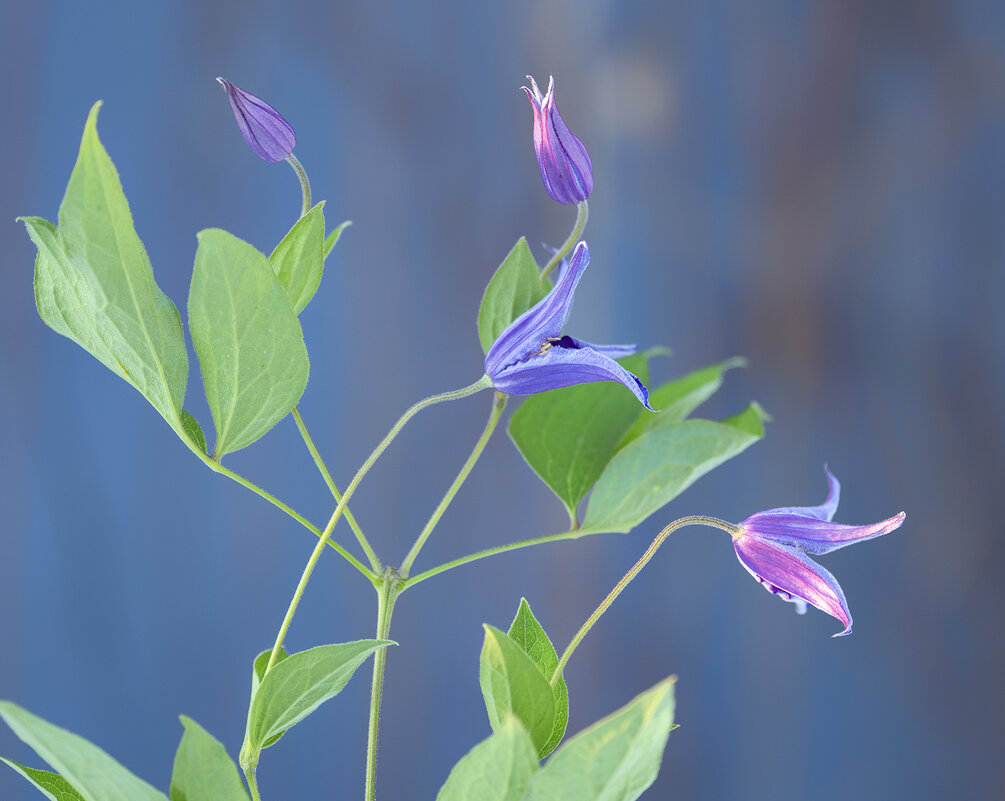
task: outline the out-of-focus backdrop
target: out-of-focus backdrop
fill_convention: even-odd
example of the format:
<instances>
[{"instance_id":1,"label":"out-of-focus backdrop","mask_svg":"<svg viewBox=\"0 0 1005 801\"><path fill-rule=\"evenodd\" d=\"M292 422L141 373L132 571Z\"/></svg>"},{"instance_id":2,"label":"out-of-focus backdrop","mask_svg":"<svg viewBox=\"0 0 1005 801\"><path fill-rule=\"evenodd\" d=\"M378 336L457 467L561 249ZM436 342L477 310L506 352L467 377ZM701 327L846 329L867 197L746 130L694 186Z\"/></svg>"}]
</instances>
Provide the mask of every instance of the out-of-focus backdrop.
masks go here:
<instances>
[{"instance_id":1,"label":"out-of-focus backdrop","mask_svg":"<svg viewBox=\"0 0 1005 801\"><path fill-rule=\"evenodd\" d=\"M34 250L15 215L56 216L89 106L103 98L99 131L117 166L160 285L184 312L197 230L218 225L269 251L297 216L301 197L292 171L257 159L239 138L217 74L269 100L297 127L299 154L331 221L355 220L329 261L322 289L302 317L313 368L301 410L342 485L400 412L417 398L470 383L482 373L474 319L484 285L516 239L525 234L539 255L565 238L575 215L544 194L534 157L524 75L556 76L558 107L592 154L596 179L587 234L593 257L569 327L585 339L672 346L655 371L659 380L738 354L751 361L702 412L722 418L756 398L775 416L765 441L699 483L636 531L550 546L468 566L403 596L396 614L386 688L378 789L384 799L432 799L455 761L489 732L476 677L483 622L506 627L524 595L560 648L667 520L703 512L736 520L765 507L820 503L826 461L845 485L838 521L865 524L907 509L907 522L898 533L824 558L849 597L856 633L833 641L838 623L813 609L803 618L750 581L722 533L691 528L676 535L585 641L568 668L573 733L669 674L678 674L678 719L652 799L994 799L1005 795L1002 487L1005 329L1005 5L993 2L431 2L4 2L0 32L0 250L4 269L0 306L0 695L95 741L145 779L166 790L184 712L238 752L254 654L270 645L313 538L246 490L206 471L134 390L37 319L30 287ZM379 464L351 505L387 561L400 559L478 434L490 399L483 395L422 414ZM564 512L500 434L422 556L420 568L487 546L562 530ZM351 797L361 788L369 679L364 669L339 697L264 754L259 773L264 799ZM325 557L287 640L292 649L371 636L373 591L335 557ZM319 521L332 506L289 419L229 463ZM39 760L2 727L0 754L40 767ZM0 799L37 798L21 778L4 769ZM194 360L187 404L210 427Z\"/></svg>"}]
</instances>

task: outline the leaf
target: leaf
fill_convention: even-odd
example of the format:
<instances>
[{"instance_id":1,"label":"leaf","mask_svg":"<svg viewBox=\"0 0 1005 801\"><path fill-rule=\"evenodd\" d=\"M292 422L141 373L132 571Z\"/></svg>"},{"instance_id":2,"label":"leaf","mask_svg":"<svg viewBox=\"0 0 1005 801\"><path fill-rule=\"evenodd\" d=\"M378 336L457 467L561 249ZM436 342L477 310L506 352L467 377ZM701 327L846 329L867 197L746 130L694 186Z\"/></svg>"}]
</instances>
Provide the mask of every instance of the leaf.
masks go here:
<instances>
[{"instance_id":1,"label":"leaf","mask_svg":"<svg viewBox=\"0 0 1005 801\"><path fill-rule=\"evenodd\" d=\"M272 649L267 649L258 655L253 663L252 684L251 698L253 700L262 679L265 674L268 663L271 657ZM271 746L283 736L282 732L270 738L264 743L263 748ZM284 648L280 647L277 657L276 664L278 664L287 658L288 654Z\"/></svg>"},{"instance_id":2,"label":"leaf","mask_svg":"<svg viewBox=\"0 0 1005 801\"><path fill-rule=\"evenodd\" d=\"M514 716L509 715L497 731L476 746L455 765L437 796L437 801L521 801L529 779L538 769L538 761L535 748L527 732Z\"/></svg>"},{"instance_id":3,"label":"leaf","mask_svg":"<svg viewBox=\"0 0 1005 801\"><path fill-rule=\"evenodd\" d=\"M352 221L347 220L342 223L324 238L323 255L323 259L326 260L345 229L353 224Z\"/></svg>"},{"instance_id":4,"label":"leaf","mask_svg":"<svg viewBox=\"0 0 1005 801\"><path fill-rule=\"evenodd\" d=\"M224 746L192 719L182 715L180 718L185 730L175 758L169 793L172 801L248 801L249 797L245 791L237 766L228 755Z\"/></svg>"},{"instance_id":5,"label":"leaf","mask_svg":"<svg viewBox=\"0 0 1005 801\"><path fill-rule=\"evenodd\" d=\"M480 683L490 723L494 731L501 729L509 714L515 715L526 728L539 756L552 739L556 721L555 697L549 682L534 662L513 639L496 628L485 624L485 636L480 663Z\"/></svg>"},{"instance_id":6,"label":"leaf","mask_svg":"<svg viewBox=\"0 0 1005 801\"><path fill-rule=\"evenodd\" d=\"M252 246L220 229L207 229L200 233L188 305L190 328L200 363L204 387L217 431L214 459L244 447L259 439L295 406L307 385L309 362L300 324L267 258Z\"/></svg>"},{"instance_id":7,"label":"leaf","mask_svg":"<svg viewBox=\"0 0 1005 801\"><path fill-rule=\"evenodd\" d=\"M657 414L640 414L635 422L623 438L618 448L622 448L645 430L653 430L677 423L684 419L702 403L714 394L721 386L725 372L730 369L746 365L746 359L737 357L692 372L682 377L663 384L650 393L650 405L659 410Z\"/></svg>"},{"instance_id":8,"label":"leaf","mask_svg":"<svg viewBox=\"0 0 1005 801\"><path fill-rule=\"evenodd\" d=\"M0 715L19 738L32 748L44 760L59 773L68 784L86 801L168 801L163 794L130 772L101 749L79 736L54 725L10 702L0 702Z\"/></svg>"},{"instance_id":9,"label":"leaf","mask_svg":"<svg viewBox=\"0 0 1005 801\"><path fill-rule=\"evenodd\" d=\"M526 598L521 598L520 606L507 634L531 659L545 677L550 682L559 661L558 655L548 636L534 616ZM555 704L555 719L551 736L542 749L540 754L542 758L552 752L564 735L567 727L569 715L569 703L567 686L563 676L553 688L553 696Z\"/></svg>"},{"instance_id":10,"label":"leaf","mask_svg":"<svg viewBox=\"0 0 1005 801\"><path fill-rule=\"evenodd\" d=\"M198 421L188 412L183 409L181 413L181 420L183 428L185 432L196 446L200 448L203 453L207 453L207 445L205 436Z\"/></svg>"},{"instance_id":11,"label":"leaf","mask_svg":"<svg viewBox=\"0 0 1005 801\"><path fill-rule=\"evenodd\" d=\"M51 801L85 801L81 795L58 773L26 767L10 760L0 757L0 761L5 763L30 782Z\"/></svg>"},{"instance_id":12,"label":"leaf","mask_svg":"<svg viewBox=\"0 0 1005 801\"><path fill-rule=\"evenodd\" d=\"M479 335L483 351L487 353L493 343L509 324L543 298L550 289L550 283L540 280L540 273L525 238L521 237L499 267L487 286L479 309L478 322Z\"/></svg>"},{"instance_id":13,"label":"leaf","mask_svg":"<svg viewBox=\"0 0 1005 801\"><path fill-rule=\"evenodd\" d=\"M130 212L115 167L97 136L96 123L100 102L93 105L86 123L78 156L58 213L58 227L39 217L20 217L37 248L34 282L36 304L41 319L55 331L71 339L142 393L179 435L184 435L180 416L187 383L188 358L178 310L156 284L149 258L134 228Z\"/></svg>"},{"instance_id":14,"label":"leaf","mask_svg":"<svg viewBox=\"0 0 1005 801\"><path fill-rule=\"evenodd\" d=\"M276 664L263 678L254 695L249 710L246 740L255 755L272 740L307 716L323 703L340 692L358 667L376 651L394 643L384 640L361 640L349 643L319 646L302 652L292 654Z\"/></svg>"},{"instance_id":15,"label":"leaf","mask_svg":"<svg viewBox=\"0 0 1005 801\"><path fill-rule=\"evenodd\" d=\"M655 781L669 734L673 727L674 702L673 693L674 678L669 678L635 698L624 707L575 736L556 752L543 768L531 777L524 801L634 801Z\"/></svg>"},{"instance_id":16,"label":"leaf","mask_svg":"<svg viewBox=\"0 0 1005 801\"><path fill-rule=\"evenodd\" d=\"M574 528L576 524L576 509L616 452L619 442L641 413L649 417L655 416L641 407L636 398L621 385L614 382L596 382L546 391L526 398L511 418L508 431L526 461L565 505ZM619 361L625 368L639 376L645 384L648 380L648 365L644 355L639 354Z\"/></svg>"},{"instance_id":17,"label":"leaf","mask_svg":"<svg viewBox=\"0 0 1005 801\"><path fill-rule=\"evenodd\" d=\"M759 408L753 405L742 414L719 423L706 420L687 420L652 431L646 431L618 452L608 465L591 495L585 516L584 529L595 532L626 532L665 505L699 478L729 459L743 451L764 435Z\"/></svg>"},{"instance_id":18,"label":"leaf","mask_svg":"<svg viewBox=\"0 0 1005 801\"><path fill-rule=\"evenodd\" d=\"M316 292L322 276L325 243L324 228L323 201L317 204L298 220L269 257L273 270L284 288L295 313L299 315Z\"/></svg>"}]
</instances>

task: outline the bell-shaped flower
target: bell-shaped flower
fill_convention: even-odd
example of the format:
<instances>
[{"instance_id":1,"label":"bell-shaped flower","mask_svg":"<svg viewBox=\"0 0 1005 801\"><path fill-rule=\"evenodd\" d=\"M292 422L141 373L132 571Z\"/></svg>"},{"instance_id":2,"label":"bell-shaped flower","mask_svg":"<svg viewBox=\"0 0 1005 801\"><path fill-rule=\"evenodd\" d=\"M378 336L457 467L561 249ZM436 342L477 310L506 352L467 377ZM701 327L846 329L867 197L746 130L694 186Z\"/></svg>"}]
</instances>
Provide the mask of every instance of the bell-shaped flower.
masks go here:
<instances>
[{"instance_id":1,"label":"bell-shaped flower","mask_svg":"<svg viewBox=\"0 0 1005 801\"><path fill-rule=\"evenodd\" d=\"M837 618L846 627L837 636L849 634L852 629L852 619L842 589L832 574L805 555L819 555L894 531L901 526L905 518L904 512L877 523L859 526L844 525L831 522L839 501L840 483L825 467L830 492L822 506L779 508L756 513L741 522L733 536L734 549L740 562L747 571L770 592L796 605L796 611L803 614L809 604Z\"/></svg>"},{"instance_id":2,"label":"bell-shaped flower","mask_svg":"<svg viewBox=\"0 0 1005 801\"><path fill-rule=\"evenodd\" d=\"M270 105L256 96L244 91L224 78L216 78L225 90L236 121L244 139L251 149L264 160L275 163L290 157L296 143L295 131L286 120Z\"/></svg>"},{"instance_id":3,"label":"bell-shaped flower","mask_svg":"<svg viewBox=\"0 0 1005 801\"><path fill-rule=\"evenodd\" d=\"M595 345L561 333L570 312L575 289L589 261L589 251L586 242L580 242L575 249L567 267L560 274L554 286L542 300L510 324L499 336L489 349L485 359L485 370L497 390L506 394L525 395L577 384L601 381L616 381L626 386L645 407L650 409L647 390L638 378L618 364L615 359L630 355L637 349L634 345Z\"/></svg>"},{"instance_id":4,"label":"bell-shaped flower","mask_svg":"<svg viewBox=\"0 0 1005 801\"><path fill-rule=\"evenodd\" d=\"M533 126L533 140L543 182L547 192L555 200L564 204L576 204L586 200L593 188L593 176L591 159L584 145L569 129L555 105L554 92L554 79L550 78L547 93L542 96L536 83L531 76L527 76L532 87L522 87L532 104L534 117Z\"/></svg>"}]
</instances>

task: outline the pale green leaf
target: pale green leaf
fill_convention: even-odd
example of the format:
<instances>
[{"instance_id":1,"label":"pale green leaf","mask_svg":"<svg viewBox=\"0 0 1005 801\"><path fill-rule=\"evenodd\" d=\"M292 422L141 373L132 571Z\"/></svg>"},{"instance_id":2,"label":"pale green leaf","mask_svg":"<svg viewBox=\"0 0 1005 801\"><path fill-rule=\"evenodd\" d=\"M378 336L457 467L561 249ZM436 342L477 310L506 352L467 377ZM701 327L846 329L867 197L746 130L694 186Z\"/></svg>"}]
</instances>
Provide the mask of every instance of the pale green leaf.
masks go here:
<instances>
[{"instance_id":1,"label":"pale green leaf","mask_svg":"<svg viewBox=\"0 0 1005 801\"><path fill-rule=\"evenodd\" d=\"M343 644L324 645L290 655L284 660L276 663L264 677L254 694L249 710L246 739L252 753L258 752L272 740L307 716L323 703L340 692L358 667L376 651L394 643L384 640L361 640Z\"/></svg>"},{"instance_id":2,"label":"pale green leaf","mask_svg":"<svg viewBox=\"0 0 1005 801\"><path fill-rule=\"evenodd\" d=\"M584 523L584 531L626 532L668 503L696 480L724 462L743 451L764 435L758 410L752 406L743 414L719 423L706 420L687 420L642 434L619 451L607 466L590 497Z\"/></svg>"},{"instance_id":3,"label":"pale green leaf","mask_svg":"<svg viewBox=\"0 0 1005 801\"><path fill-rule=\"evenodd\" d=\"M535 663L514 640L496 628L486 625L484 642L480 662L480 683L492 730L498 730L505 722L508 715L513 714L519 719L530 735L538 754L550 743L554 732L556 716L554 693L549 682Z\"/></svg>"},{"instance_id":4,"label":"pale green leaf","mask_svg":"<svg viewBox=\"0 0 1005 801\"><path fill-rule=\"evenodd\" d=\"M58 213L58 227L39 217L21 218L38 249L34 282L36 305L43 321L56 331L74 341L143 394L179 435L185 436L180 418L189 366L179 313L155 282L149 258L133 226L133 221L115 167L97 136L96 123L100 103L93 105L86 123L77 160Z\"/></svg>"},{"instance_id":5,"label":"pale green leaf","mask_svg":"<svg viewBox=\"0 0 1005 801\"><path fill-rule=\"evenodd\" d=\"M492 344L510 323L541 300L550 289L550 283L540 280L540 273L525 238L521 237L502 263L487 286L479 309L478 322L479 337L483 350L487 353Z\"/></svg>"},{"instance_id":6,"label":"pale green leaf","mask_svg":"<svg viewBox=\"0 0 1005 801\"><path fill-rule=\"evenodd\" d=\"M188 305L191 335L200 363L205 391L217 432L214 459L247 446L265 434L297 404L307 384L309 364L300 324L267 258L250 245L224 231L211 228L200 233Z\"/></svg>"},{"instance_id":7,"label":"pale green leaf","mask_svg":"<svg viewBox=\"0 0 1005 801\"><path fill-rule=\"evenodd\" d=\"M324 237L325 224L323 212L324 201L316 205L298 220L268 258L284 289L295 312L298 316L316 292L322 276L325 244Z\"/></svg>"},{"instance_id":8,"label":"pale green leaf","mask_svg":"<svg viewBox=\"0 0 1005 801\"><path fill-rule=\"evenodd\" d=\"M167 801L166 796L130 772L101 749L83 738L50 723L9 702L0 702L0 715L17 736L28 745L64 779L86 801Z\"/></svg>"},{"instance_id":9,"label":"pale green leaf","mask_svg":"<svg viewBox=\"0 0 1005 801\"><path fill-rule=\"evenodd\" d=\"M632 801L640 796L656 779L669 733L673 727L674 702L673 695L673 679L667 679L634 699L625 706L572 738L555 753L542 769L531 777L524 801Z\"/></svg>"},{"instance_id":10,"label":"pale green leaf","mask_svg":"<svg viewBox=\"0 0 1005 801\"><path fill-rule=\"evenodd\" d=\"M347 220L342 223L326 236L324 240L323 259L326 261L335 245L339 240L344 230L353 224L352 221Z\"/></svg>"},{"instance_id":11,"label":"pale green leaf","mask_svg":"<svg viewBox=\"0 0 1005 801\"><path fill-rule=\"evenodd\" d=\"M523 726L514 716L509 715L496 732L473 748L454 767L437 796L437 801L521 801L528 782L533 773L539 770L535 747Z\"/></svg>"},{"instance_id":12,"label":"pale green leaf","mask_svg":"<svg viewBox=\"0 0 1005 801\"><path fill-rule=\"evenodd\" d=\"M223 745L193 720L185 716L180 717L185 730L175 758L169 793L172 801L249 801L237 767Z\"/></svg>"},{"instance_id":13,"label":"pale green leaf","mask_svg":"<svg viewBox=\"0 0 1005 801\"><path fill-rule=\"evenodd\" d=\"M715 393L721 387L725 372L735 367L745 366L746 362L743 358L736 357L692 372L684 376L665 383L654 389L650 394L650 405L657 410L656 414L648 413L639 415L618 446L619 450L645 430L653 430L669 426L684 419L701 404Z\"/></svg>"},{"instance_id":14,"label":"pale green leaf","mask_svg":"<svg viewBox=\"0 0 1005 801\"><path fill-rule=\"evenodd\" d=\"M62 776L53 772L26 767L10 760L0 757L0 761L5 763L35 786L47 798L51 801L86 801Z\"/></svg>"},{"instance_id":15,"label":"pale green leaf","mask_svg":"<svg viewBox=\"0 0 1005 801\"><path fill-rule=\"evenodd\" d=\"M522 598L516 615L508 632L509 638L522 648L550 683L559 660L556 650L542 627L535 617L526 599ZM552 690L555 704L555 719L551 736L542 748L540 757L547 756L558 745L565 733L569 716L569 702L566 682L562 676Z\"/></svg>"},{"instance_id":16,"label":"pale green leaf","mask_svg":"<svg viewBox=\"0 0 1005 801\"><path fill-rule=\"evenodd\" d=\"M576 509L614 455L624 435L641 414L652 418L653 413L643 408L632 393L617 382L595 382L546 391L526 398L511 418L508 429L510 436L529 465L566 506L572 525L576 525ZM619 361L645 384L648 380L648 365L644 355L638 354Z\"/></svg>"}]
</instances>

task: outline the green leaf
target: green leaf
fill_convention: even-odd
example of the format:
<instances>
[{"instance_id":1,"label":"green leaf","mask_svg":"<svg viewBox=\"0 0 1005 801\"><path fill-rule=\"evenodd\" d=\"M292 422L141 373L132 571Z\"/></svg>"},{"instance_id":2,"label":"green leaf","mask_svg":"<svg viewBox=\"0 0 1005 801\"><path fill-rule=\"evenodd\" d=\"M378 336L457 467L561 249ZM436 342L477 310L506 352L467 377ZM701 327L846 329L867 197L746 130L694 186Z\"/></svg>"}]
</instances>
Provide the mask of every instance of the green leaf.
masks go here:
<instances>
[{"instance_id":1,"label":"green leaf","mask_svg":"<svg viewBox=\"0 0 1005 801\"><path fill-rule=\"evenodd\" d=\"M687 420L651 431L646 431L618 452L608 465L590 497L584 523L584 531L627 532L670 501L699 478L729 459L743 451L763 436L764 432L758 407L752 405L742 414L719 423L706 420Z\"/></svg>"},{"instance_id":2,"label":"green leaf","mask_svg":"<svg viewBox=\"0 0 1005 801\"><path fill-rule=\"evenodd\" d=\"M549 681L520 645L503 632L485 624L485 635L480 664L480 683L490 723L494 731L498 731L504 724L509 714L515 715L526 728L539 755L550 742L554 733L556 720L555 697Z\"/></svg>"},{"instance_id":3,"label":"green leaf","mask_svg":"<svg viewBox=\"0 0 1005 801\"><path fill-rule=\"evenodd\" d=\"M529 465L566 506L573 528L577 524L576 509L616 452L619 443L640 414L653 417L626 388L615 382L596 382L546 391L526 398L511 418L508 432ZM639 354L620 360L623 367L637 375L644 383L648 383L648 365L644 355Z\"/></svg>"},{"instance_id":4,"label":"green leaf","mask_svg":"<svg viewBox=\"0 0 1005 801\"><path fill-rule=\"evenodd\" d=\"M217 431L217 440L213 453L214 459L249 445L266 433L296 405L306 386L310 366L300 324L267 258L252 246L220 229L207 229L200 233L188 305L190 328L201 368L204 387Z\"/></svg>"},{"instance_id":5,"label":"green leaf","mask_svg":"<svg viewBox=\"0 0 1005 801\"><path fill-rule=\"evenodd\" d=\"M344 230L353 224L352 221L347 220L342 223L324 238L323 259L327 259L335 245L339 240Z\"/></svg>"},{"instance_id":6,"label":"green leaf","mask_svg":"<svg viewBox=\"0 0 1005 801\"><path fill-rule=\"evenodd\" d=\"M358 667L376 651L394 643L384 640L362 640L348 643L319 646L302 652L291 654L285 659L276 663L264 677L254 694L249 710L246 739L257 763L257 753L284 732L311 713L323 703L340 692Z\"/></svg>"},{"instance_id":7,"label":"green leaf","mask_svg":"<svg viewBox=\"0 0 1005 801\"><path fill-rule=\"evenodd\" d=\"M550 682L559 661L557 652L546 633L534 616L526 598L521 598L520 606L507 634L531 659L545 677ZM542 748L540 757L547 756L558 745L565 733L569 716L569 702L566 682L563 676L553 688L553 694L555 705L555 719L551 736Z\"/></svg>"},{"instance_id":8,"label":"green leaf","mask_svg":"<svg viewBox=\"0 0 1005 801\"><path fill-rule=\"evenodd\" d=\"M527 732L514 716L509 715L495 733L477 745L455 765L437 796L437 801L521 801L528 782L539 766L535 748Z\"/></svg>"},{"instance_id":9,"label":"green leaf","mask_svg":"<svg viewBox=\"0 0 1005 801\"><path fill-rule=\"evenodd\" d=\"M172 801L249 801L237 767L223 745L193 720L185 716L180 717L185 730L175 758L169 793Z\"/></svg>"},{"instance_id":10,"label":"green leaf","mask_svg":"<svg viewBox=\"0 0 1005 801\"><path fill-rule=\"evenodd\" d=\"M253 700L261 681L265 674L268 663L271 657L272 649L267 649L258 655L254 661L253 666L251 699ZM269 747L281 738L284 732L282 732L267 740L263 746L263 748ZM276 664L278 664L287 658L288 654L284 648L280 647L277 657Z\"/></svg>"},{"instance_id":11,"label":"green leaf","mask_svg":"<svg viewBox=\"0 0 1005 801\"><path fill-rule=\"evenodd\" d=\"M183 409L181 413L181 420L183 428L185 432L196 446L200 448L203 453L207 453L207 445L205 436L199 423L190 413Z\"/></svg>"},{"instance_id":12,"label":"green leaf","mask_svg":"<svg viewBox=\"0 0 1005 801\"><path fill-rule=\"evenodd\" d=\"M638 437L645 430L653 430L669 426L684 419L702 403L714 394L721 387L725 372L730 369L746 365L746 359L737 357L692 372L682 377L663 384L650 393L650 405L658 410L657 414L640 414L635 422L625 435L619 445L619 449Z\"/></svg>"},{"instance_id":13,"label":"green leaf","mask_svg":"<svg viewBox=\"0 0 1005 801\"><path fill-rule=\"evenodd\" d=\"M524 801L634 801L655 781L669 734L673 726L674 703L673 692L674 678L669 678L635 698L624 707L575 736L556 752L543 768L531 778Z\"/></svg>"},{"instance_id":14,"label":"green leaf","mask_svg":"<svg viewBox=\"0 0 1005 801\"><path fill-rule=\"evenodd\" d=\"M178 311L156 284L149 258L134 228L130 212L115 167L97 136L96 123L100 102L92 107L85 126L78 157L58 213L58 227L39 217L20 218L38 249L34 281L36 303L41 319L55 331L71 339L142 393L179 435L184 435L180 416L186 388L188 368L187 352Z\"/></svg>"},{"instance_id":15,"label":"green leaf","mask_svg":"<svg viewBox=\"0 0 1005 801\"><path fill-rule=\"evenodd\" d=\"M325 243L323 201L316 205L298 220L268 258L284 289L295 312L298 316L316 292L322 276Z\"/></svg>"},{"instance_id":16,"label":"green leaf","mask_svg":"<svg viewBox=\"0 0 1005 801\"><path fill-rule=\"evenodd\" d=\"M29 781L51 801L85 801L81 795L59 774L48 771L30 768L4 758L0 756L0 760L6 764Z\"/></svg>"},{"instance_id":17,"label":"green leaf","mask_svg":"<svg viewBox=\"0 0 1005 801\"><path fill-rule=\"evenodd\" d=\"M83 738L50 723L9 702L0 702L0 715L16 735L61 775L66 782L86 801L167 801L166 797L153 787L134 775L102 750Z\"/></svg>"},{"instance_id":18,"label":"green leaf","mask_svg":"<svg viewBox=\"0 0 1005 801\"><path fill-rule=\"evenodd\" d=\"M481 304L478 317L478 327L481 344L485 353L510 323L541 300L550 289L550 283L540 280L540 272L525 239L521 237L502 263L487 286Z\"/></svg>"}]
</instances>

